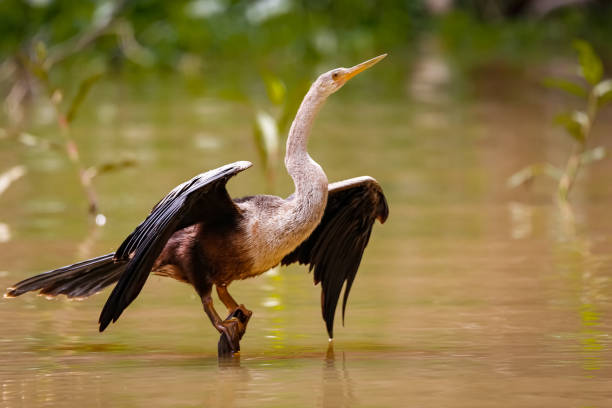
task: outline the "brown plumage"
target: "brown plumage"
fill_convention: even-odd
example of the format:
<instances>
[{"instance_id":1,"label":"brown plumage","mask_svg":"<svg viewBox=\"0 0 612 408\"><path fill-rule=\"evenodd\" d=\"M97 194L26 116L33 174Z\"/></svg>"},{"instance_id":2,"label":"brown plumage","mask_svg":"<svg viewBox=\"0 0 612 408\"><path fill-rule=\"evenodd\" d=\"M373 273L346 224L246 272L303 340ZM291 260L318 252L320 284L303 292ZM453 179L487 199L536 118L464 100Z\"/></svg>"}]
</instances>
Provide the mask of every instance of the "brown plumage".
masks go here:
<instances>
[{"instance_id":1,"label":"brown plumage","mask_svg":"<svg viewBox=\"0 0 612 408\"><path fill-rule=\"evenodd\" d=\"M249 162L236 162L201 174L176 187L153 208L149 216L125 239L116 252L35 276L16 284L5 296L12 297L36 290L48 295L64 294L69 297L86 297L117 281L100 315L100 332L116 320L141 291L150 273L166 276L191 284L200 296L206 313L231 352L239 351L239 341L245 331L251 312L234 301L227 291L227 286L233 281L256 276L277 265L297 262L310 265L316 283L321 282L323 315L330 338L333 334L334 313L344 285L343 318L348 296L375 220L384 222L388 215L388 207L381 188L372 177L359 177L328 185L326 176L322 169L307 153L306 146L313 120L326 98L341 87L352 77L382 59L384 55L348 69L341 68L322 74L313 84L303 101L289 132L285 162L287 169L295 184L296 192L286 199L265 195L253 196L231 200L225 186L230 178L251 166ZM214 308L211 296L213 285L231 315L223 321Z\"/></svg>"}]
</instances>

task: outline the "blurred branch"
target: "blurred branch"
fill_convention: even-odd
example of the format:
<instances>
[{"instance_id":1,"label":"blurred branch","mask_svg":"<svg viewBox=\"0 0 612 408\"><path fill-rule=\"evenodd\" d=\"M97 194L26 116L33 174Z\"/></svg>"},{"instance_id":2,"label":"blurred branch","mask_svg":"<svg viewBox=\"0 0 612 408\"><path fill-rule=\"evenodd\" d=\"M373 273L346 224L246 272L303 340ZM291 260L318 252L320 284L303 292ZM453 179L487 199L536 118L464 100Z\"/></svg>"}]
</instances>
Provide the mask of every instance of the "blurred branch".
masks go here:
<instances>
[{"instance_id":1,"label":"blurred branch","mask_svg":"<svg viewBox=\"0 0 612 408\"><path fill-rule=\"evenodd\" d=\"M545 174L552 177L558 181L557 190L558 205L563 209L562 213L569 217L572 212L568 200L569 194L575 183L581 167L605 158L606 152L603 147L597 147L589 150L588 145L594 121L600 109L612 100L612 80L603 78L603 65L601 60L589 43L581 40L575 40L572 44L578 55L580 73L587 84L587 88L570 81L555 78L545 81L545 86L552 87L581 98L586 102L585 110L577 110L556 115L554 123L563 127L568 135L574 140L572 151L563 170L548 163L530 165L510 176L507 183L509 187L516 187L530 182L538 175Z\"/></svg>"},{"instance_id":2,"label":"blurred branch","mask_svg":"<svg viewBox=\"0 0 612 408\"><path fill-rule=\"evenodd\" d=\"M79 180L88 201L88 212L97 223L105 218L99 212L99 208L97 194L93 186L85 168L81 160L77 143L72 139L70 124L74 119L75 114L89 92L92 86L103 74L96 74L82 81L79 85L77 93L70 104L67 113L63 112L61 106L63 99L63 94L61 90L54 88L50 81L48 70L45 66L44 62L45 54L43 47L38 47L39 51L38 56L39 60L32 60L25 55L21 55L21 59L26 67L36 76L44 87L55 113L57 126L63 139L63 147L68 157L73 164L77 172Z\"/></svg>"},{"instance_id":3,"label":"blurred branch","mask_svg":"<svg viewBox=\"0 0 612 408\"><path fill-rule=\"evenodd\" d=\"M29 107L32 97L32 74L17 55L4 61L1 66L2 75L0 81L9 83L9 90L4 99L4 106L8 121L8 125L5 134L8 137L13 137L21 132L24 125L27 121L29 111Z\"/></svg>"},{"instance_id":4,"label":"blurred branch","mask_svg":"<svg viewBox=\"0 0 612 408\"><path fill-rule=\"evenodd\" d=\"M80 52L92 44L100 37L106 34L116 20L127 3L127 0L118 0L113 4L113 8L106 18L101 22L90 30L79 34L66 41L51 48L48 57L46 58L43 66L45 70L49 70L53 66L71 56Z\"/></svg>"},{"instance_id":5,"label":"blurred branch","mask_svg":"<svg viewBox=\"0 0 612 408\"><path fill-rule=\"evenodd\" d=\"M537 176L542 175L546 175L556 180L560 180L563 174L562 170L555 166L549 163L539 163L535 164L529 165L520 170L509 177L507 183L508 187L513 188L530 183Z\"/></svg>"},{"instance_id":6,"label":"blurred branch","mask_svg":"<svg viewBox=\"0 0 612 408\"><path fill-rule=\"evenodd\" d=\"M149 50L141 45L136 39L132 25L128 20L119 20L115 25L114 33L117 35L121 49L126 57L137 64L144 66L149 66L153 64L155 59L154 54Z\"/></svg>"},{"instance_id":7,"label":"blurred branch","mask_svg":"<svg viewBox=\"0 0 612 408\"><path fill-rule=\"evenodd\" d=\"M61 110L60 104L62 98L60 90L55 90L51 97L51 100L55 108L57 123L64 140L64 147L67 154L77 171L81 185L86 195L88 202L88 213L97 220L99 209L97 194L91 182L91 178L87 176L87 172L81 160L78 146L71 135L70 122L65 114Z\"/></svg>"},{"instance_id":8,"label":"blurred branch","mask_svg":"<svg viewBox=\"0 0 612 408\"><path fill-rule=\"evenodd\" d=\"M0 195L2 195L10 186L14 182L23 176L27 172L24 166L19 165L13 167L6 171L0 174Z\"/></svg>"},{"instance_id":9,"label":"blurred branch","mask_svg":"<svg viewBox=\"0 0 612 408\"><path fill-rule=\"evenodd\" d=\"M140 48L133 35L133 31L129 22L116 23L128 0L118 0L113 3L101 3L96 10L95 16L89 28L64 42L48 48L41 42L36 43L33 49L26 53L19 53L14 57L16 73L22 66L27 80L32 76L38 79L54 109L56 122L63 140L62 147L75 169L88 202L88 213L94 218L96 225L103 225L106 219L99 212L98 198L92 182L96 175L132 165L131 161L104 164L100 166L86 168L81 159L78 146L71 133L71 125L84 101L94 84L102 77L104 73L97 73L86 78L79 83L75 95L66 110L62 109L63 92L52 84L49 75L50 70L59 63L89 47L103 35L114 33L127 55L136 54L143 56L147 50ZM20 143L28 146L57 147L51 142L45 141L21 130L24 115L15 110L15 117L20 119L12 132ZM21 106L29 87L22 86L17 81L5 101L7 108Z\"/></svg>"},{"instance_id":10,"label":"blurred branch","mask_svg":"<svg viewBox=\"0 0 612 408\"><path fill-rule=\"evenodd\" d=\"M592 92L590 92L587 105L587 113L582 115L579 131L571 131L569 125L565 128L576 138L577 142L574 146L573 151L569 158L563 175L559 181L558 188L558 197L563 202L567 202L569 193L574 184L581 166L587 162L583 160L587 147L587 142L597 111L597 102Z\"/></svg>"}]
</instances>

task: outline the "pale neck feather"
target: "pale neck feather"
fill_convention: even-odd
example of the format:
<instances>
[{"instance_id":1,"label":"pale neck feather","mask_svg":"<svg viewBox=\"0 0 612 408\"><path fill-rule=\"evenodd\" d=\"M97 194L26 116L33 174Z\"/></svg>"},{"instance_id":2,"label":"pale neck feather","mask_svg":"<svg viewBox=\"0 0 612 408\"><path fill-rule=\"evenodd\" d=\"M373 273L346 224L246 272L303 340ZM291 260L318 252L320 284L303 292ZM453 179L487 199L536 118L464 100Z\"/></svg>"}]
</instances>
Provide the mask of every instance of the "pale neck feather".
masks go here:
<instances>
[{"instance_id":1,"label":"pale neck feather","mask_svg":"<svg viewBox=\"0 0 612 408\"><path fill-rule=\"evenodd\" d=\"M294 226L308 235L318 224L322 216L327 202L328 180L322 168L310 156L307 151L307 142L316 116L328 96L319 91L315 83L310 89L302 102L290 129L286 147L285 166L295 185L295 191L293 199L289 201L290 209L295 220Z\"/></svg>"},{"instance_id":2,"label":"pale neck feather","mask_svg":"<svg viewBox=\"0 0 612 408\"><path fill-rule=\"evenodd\" d=\"M295 185L295 197L302 196L309 193L314 188L320 188L323 183L327 189L327 179L322 169L310 156L307 151L307 143L316 116L326 99L327 95L320 93L314 84L304 98L289 131L286 147L285 165L289 174L293 180Z\"/></svg>"},{"instance_id":3,"label":"pale neck feather","mask_svg":"<svg viewBox=\"0 0 612 408\"><path fill-rule=\"evenodd\" d=\"M273 217L267 212L257 217L250 217L246 218L250 224L245 229L256 236L249 244L254 264L252 268L254 274L261 273L277 264L290 252L307 239L320 222L327 204L328 186L327 178L321 167L307 154L307 141L316 115L328 95L319 93L315 84L311 88L303 100L290 129L285 158L285 164L288 172L295 184L295 191L291 198L283 201L280 207L274 207ZM249 207L248 202L242 206Z\"/></svg>"}]
</instances>

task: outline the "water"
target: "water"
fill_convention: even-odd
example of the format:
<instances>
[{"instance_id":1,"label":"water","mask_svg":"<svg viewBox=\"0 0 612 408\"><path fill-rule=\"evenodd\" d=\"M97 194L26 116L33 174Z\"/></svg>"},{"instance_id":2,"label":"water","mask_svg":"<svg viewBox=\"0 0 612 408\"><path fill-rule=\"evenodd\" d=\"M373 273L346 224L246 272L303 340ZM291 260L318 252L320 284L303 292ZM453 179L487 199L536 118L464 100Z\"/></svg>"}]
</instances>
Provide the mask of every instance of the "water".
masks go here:
<instances>
[{"instance_id":1,"label":"water","mask_svg":"<svg viewBox=\"0 0 612 408\"><path fill-rule=\"evenodd\" d=\"M505 178L525 164L546 159L561 164L568 152L568 140L549 126L549 119L565 101L508 72L478 77L467 89L448 87L448 72L441 68L433 78L421 78L415 68L415 86L407 84L404 96L361 102L337 95L324 107L309 147L332 181L367 174L377 178L387 193L392 214L385 226L377 224L350 297L345 328L337 318L335 341L329 345L320 313L320 293L304 267L294 266L231 285L231 293L254 312L238 359L220 363L216 356L217 332L211 327L192 288L160 277L151 277L136 302L103 334L97 333L97 317L109 291L80 302L48 300L30 294L0 303L0 407L41 406L208 406L212 407L307 406L605 407L612 398L611 332L612 220L610 216L612 159L585 170L573 195L576 223L565 222L550 200L553 183L538 180L530 191L506 189ZM108 226L93 230L84 215L85 204L71 168L60 154L5 145L0 152L2 169L25 162L29 172L0 197L0 222L8 226L9 241L1 243L0 287L5 287L34 273L114 250L157 200L178 183L199 172L236 160L252 160L256 166L235 178L228 187L234 196L264 192L263 174L251 138L249 110L240 105L186 95L170 88L163 97L141 98L109 86L74 126L86 163L98 163L113 158L134 157L140 166L100 177L96 182ZM596 126L594 139L611 148L612 118L608 111ZM276 188L279 195L290 193L290 180L283 175ZM40 129L48 129L43 110L37 114ZM425 58L421 66L429 67L441 62Z\"/></svg>"}]
</instances>

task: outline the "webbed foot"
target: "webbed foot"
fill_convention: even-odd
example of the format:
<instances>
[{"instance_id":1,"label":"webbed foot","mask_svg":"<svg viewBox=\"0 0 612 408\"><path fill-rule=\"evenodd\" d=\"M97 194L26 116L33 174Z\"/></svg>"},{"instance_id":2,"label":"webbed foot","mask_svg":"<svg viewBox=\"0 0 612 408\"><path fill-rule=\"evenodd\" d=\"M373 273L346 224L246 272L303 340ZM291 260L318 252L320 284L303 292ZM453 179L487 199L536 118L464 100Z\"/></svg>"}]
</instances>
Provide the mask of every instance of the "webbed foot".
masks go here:
<instances>
[{"instance_id":1,"label":"webbed foot","mask_svg":"<svg viewBox=\"0 0 612 408\"><path fill-rule=\"evenodd\" d=\"M221 324L223 328L218 330L222 333L218 343L218 354L220 357L225 356L230 356L240 351L240 347L239 342L245 334L247 325L252 315L252 311L248 310L244 305L241 305L232 312L229 315Z\"/></svg>"},{"instance_id":2,"label":"webbed foot","mask_svg":"<svg viewBox=\"0 0 612 408\"><path fill-rule=\"evenodd\" d=\"M242 324L244 326L240 333L240 340L244 334L246 330L247 325L253 313L249 310L242 304L229 314L226 320L233 318L238 319Z\"/></svg>"},{"instance_id":3,"label":"webbed foot","mask_svg":"<svg viewBox=\"0 0 612 408\"><path fill-rule=\"evenodd\" d=\"M236 317L229 317L224 321L217 328L221 334L218 345L218 352L219 356L230 356L240 351L240 346L239 342L243 335L245 330L245 325Z\"/></svg>"}]
</instances>

